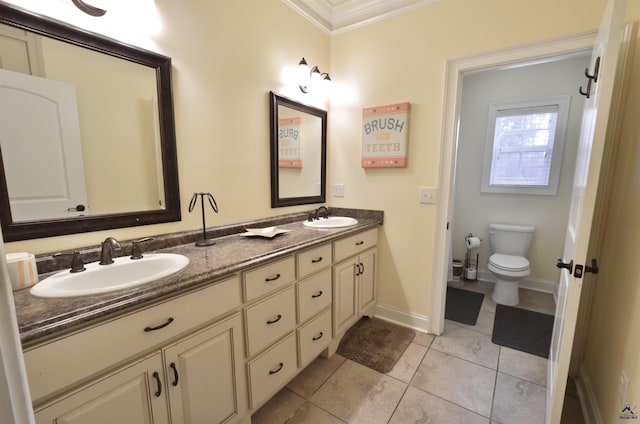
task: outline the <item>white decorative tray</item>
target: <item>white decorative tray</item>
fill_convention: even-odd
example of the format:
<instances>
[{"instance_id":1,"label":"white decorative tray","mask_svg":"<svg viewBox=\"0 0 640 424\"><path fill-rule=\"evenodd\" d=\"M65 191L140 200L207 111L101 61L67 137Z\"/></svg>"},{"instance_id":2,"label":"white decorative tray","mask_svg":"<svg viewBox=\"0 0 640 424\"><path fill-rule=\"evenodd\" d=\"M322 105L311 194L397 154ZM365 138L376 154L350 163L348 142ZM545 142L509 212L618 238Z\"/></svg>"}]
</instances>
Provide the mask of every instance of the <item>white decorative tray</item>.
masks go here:
<instances>
[{"instance_id":1,"label":"white decorative tray","mask_svg":"<svg viewBox=\"0 0 640 424\"><path fill-rule=\"evenodd\" d=\"M274 226L275 227L257 228L247 228L245 233L239 234L242 236L253 236L271 238L275 237L277 235L289 232L292 230L284 229L280 229Z\"/></svg>"}]
</instances>

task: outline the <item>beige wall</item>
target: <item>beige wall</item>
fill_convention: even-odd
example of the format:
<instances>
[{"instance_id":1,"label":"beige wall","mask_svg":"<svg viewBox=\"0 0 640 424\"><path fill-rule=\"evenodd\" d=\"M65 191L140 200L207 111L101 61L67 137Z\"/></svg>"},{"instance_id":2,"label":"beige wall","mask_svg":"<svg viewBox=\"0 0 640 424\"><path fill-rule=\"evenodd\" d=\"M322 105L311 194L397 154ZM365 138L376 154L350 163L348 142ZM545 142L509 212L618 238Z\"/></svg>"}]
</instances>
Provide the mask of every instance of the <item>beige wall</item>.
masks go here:
<instances>
[{"instance_id":1,"label":"beige wall","mask_svg":"<svg viewBox=\"0 0 640 424\"><path fill-rule=\"evenodd\" d=\"M473 252L479 254L479 268L486 270L489 257L491 253L488 227L490 223L499 223L531 225L536 228L528 256L531 272L530 279L556 283L559 277L559 270L553 265L556 258L562 255L570 202L576 156L584 99L575 88L584 82L584 70L589 66L590 55L528 66L475 73L464 77L456 167L453 224L453 258L463 259L466 251L465 235L471 233L483 239L481 247ZM491 103L526 100L561 95L570 95L566 134L557 195L540 195L485 193L480 191L487 138L488 111Z\"/></svg>"},{"instance_id":2,"label":"beige wall","mask_svg":"<svg viewBox=\"0 0 640 424\"><path fill-rule=\"evenodd\" d=\"M600 246L599 265L600 271L594 282L594 299L588 329L584 359L584 367L591 384L604 424L620 423L619 411L623 407L617 398L619 376L623 370L631 381L627 401L630 405L637 408L640 398L640 280L638 270L640 223L638 216L640 209L640 122L637 118L640 114L640 45L636 35L635 45L631 50L631 71L629 84L625 91L627 98L623 108L622 128L617 147L617 154L612 164L613 179L609 188L608 215L604 223L604 237ZM631 2L632 10L631 16L637 21L640 16L637 2Z\"/></svg>"}]
</instances>

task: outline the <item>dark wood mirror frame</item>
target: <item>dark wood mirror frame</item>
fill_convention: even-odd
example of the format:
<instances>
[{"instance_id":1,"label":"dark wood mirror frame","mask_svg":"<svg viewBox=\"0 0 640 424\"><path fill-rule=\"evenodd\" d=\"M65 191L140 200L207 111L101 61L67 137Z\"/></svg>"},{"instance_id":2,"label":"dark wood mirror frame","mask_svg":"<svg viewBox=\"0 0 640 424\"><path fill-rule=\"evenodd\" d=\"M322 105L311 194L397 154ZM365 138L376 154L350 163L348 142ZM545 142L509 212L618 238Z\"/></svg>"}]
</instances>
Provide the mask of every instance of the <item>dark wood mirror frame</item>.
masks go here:
<instances>
[{"instance_id":1,"label":"dark wood mirror frame","mask_svg":"<svg viewBox=\"0 0 640 424\"><path fill-rule=\"evenodd\" d=\"M178 177L171 69L171 58L116 41L15 7L0 3L0 23L25 30L155 69L158 94L159 126L161 141L163 180L165 195L165 209L47 220L13 222L3 164L0 159L0 221L5 242L111 229L177 221L181 219Z\"/></svg>"},{"instance_id":2,"label":"dark wood mirror frame","mask_svg":"<svg viewBox=\"0 0 640 424\"><path fill-rule=\"evenodd\" d=\"M276 94L270 91L270 138L271 146L270 150L271 164L271 208L317 203L324 203L326 200L326 146L327 124L327 111L303 104ZM286 197L280 197L279 192L278 132L278 106L283 106L321 118L321 155L320 176L321 180L320 195L316 196Z\"/></svg>"}]
</instances>

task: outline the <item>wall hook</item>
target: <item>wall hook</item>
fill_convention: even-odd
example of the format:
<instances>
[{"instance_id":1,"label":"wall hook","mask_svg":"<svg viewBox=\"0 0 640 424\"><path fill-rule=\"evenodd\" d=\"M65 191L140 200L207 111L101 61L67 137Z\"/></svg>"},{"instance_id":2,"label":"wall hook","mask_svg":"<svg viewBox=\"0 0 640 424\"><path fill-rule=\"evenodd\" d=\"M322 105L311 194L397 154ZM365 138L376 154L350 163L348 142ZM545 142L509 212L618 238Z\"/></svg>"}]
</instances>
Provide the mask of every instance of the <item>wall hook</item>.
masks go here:
<instances>
[{"instance_id":1,"label":"wall hook","mask_svg":"<svg viewBox=\"0 0 640 424\"><path fill-rule=\"evenodd\" d=\"M106 12L106 10L95 7L90 5L86 3L82 0L71 0L73 4L86 14L97 17L103 16Z\"/></svg>"},{"instance_id":2,"label":"wall hook","mask_svg":"<svg viewBox=\"0 0 640 424\"><path fill-rule=\"evenodd\" d=\"M600 57L597 57L594 66L594 71L593 75L590 75L589 72L588 68L585 69L585 76L589 79L594 81L592 82L596 82L598 81L599 69L600 61Z\"/></svg>"},{"instance_id":3,"label":"wall hook","mask_svg":"<svg viewBox=\"0 0 640 424\"><path fill-rule=\"evenodd\" d=\"M591 85L592 79L589 79L588 82L586 92L584 91L583 90L582 86L579 87L579 93L584 96L588 99L590 98Z\"/></svg>"}]
</instances>

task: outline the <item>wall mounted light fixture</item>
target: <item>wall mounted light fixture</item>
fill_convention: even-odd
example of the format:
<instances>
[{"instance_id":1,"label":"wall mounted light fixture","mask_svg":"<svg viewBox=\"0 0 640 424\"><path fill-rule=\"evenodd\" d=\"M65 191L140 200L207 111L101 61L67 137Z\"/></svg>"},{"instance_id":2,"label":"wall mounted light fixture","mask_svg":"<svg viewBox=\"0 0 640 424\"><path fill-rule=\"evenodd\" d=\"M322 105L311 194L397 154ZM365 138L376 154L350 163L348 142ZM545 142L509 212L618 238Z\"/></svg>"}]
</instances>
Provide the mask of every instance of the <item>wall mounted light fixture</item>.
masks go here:
<instances>
[{"instance_id":1,"label":"wall mounted light fixture","mask_svg":"<svg viewBox=\"0 0 640 424\"><path fill-rule=\"evenodd\" d=\"M328 73L324 73L316 66L314 66L310 69L304 57L303 57L298 65L298 69L299 87L302 92L306 94L310 91L325 90L331 85L331 79Z\"/></svg>"}]
</instances>

